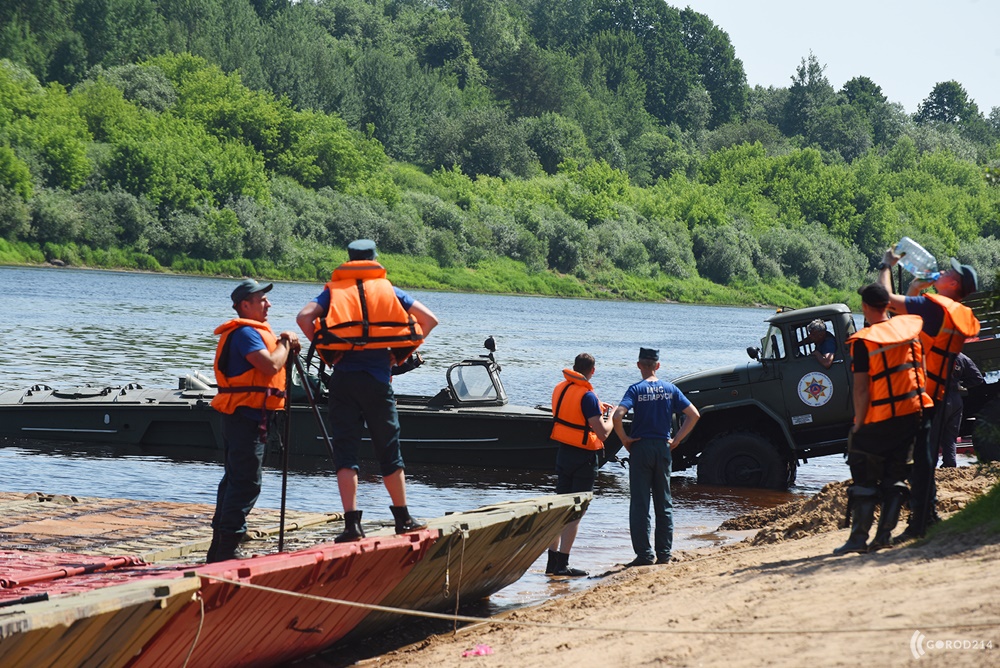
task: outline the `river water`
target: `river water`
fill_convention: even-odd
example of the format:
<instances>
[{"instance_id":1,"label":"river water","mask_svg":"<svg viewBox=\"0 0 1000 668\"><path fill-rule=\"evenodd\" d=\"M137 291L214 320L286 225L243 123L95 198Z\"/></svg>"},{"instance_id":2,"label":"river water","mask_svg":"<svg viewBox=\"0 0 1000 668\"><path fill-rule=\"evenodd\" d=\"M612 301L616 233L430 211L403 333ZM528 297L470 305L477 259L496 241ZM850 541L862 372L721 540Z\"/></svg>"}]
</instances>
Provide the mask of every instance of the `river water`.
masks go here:
<instances>
[{"instance_id":1,"label":"river water","mask_svg":"<svg viewBox=\"0 0 1000 668\"><path fill-rule=\"evenodd\" d=\"M434 393L444 386L444 373L453 362L485 352L481 345L489 334L496 338L503 380L512 404L548 404L552 389L578 352L589 351L597 358L594 388L602 400L617 404L628 385L640 379L634 363L640 346L661 349L661 377L668 378L721 365L746 363L746 346L759 344L770 310L760 309L410 291L442 322L423 346L424 366L394 380L397 393ZM19 389L41 382L56 388L137 382L147 387L169 387L194 369L210 375L216 340L212 329L232 316L229 295L237 280L69 269L0 267L0 389ZM221 474L220 462L171 453L105 447L19 443L0 448L0 466L6 473L0 490L211 503ZM704 487L695 484L693 469L673 475L675 550L717 545L723 538L714 531L726 518L813 493L828 482L850 477L842 457L831 456L800 465L795 489L785 492ZM425 517L553 492L556 476L543 472L424 467L407 467L408 497L413 514ZM570 564L598 574L632 559L628 530L628 473L618 464L608 464L601 470L591 509L583 519ZM342 510L329 461L318 459L298 464L288 480L288 507L301 511ZM543 559L518 582L490 599L495 610L525 604L594 584L594 578L552 584L543 574ZM294 329L298 310L321 291L321 284L276 283L269 320L275 331ZM363 466L359 502L367 517L387 519L389 499L372 465ZM258 507L280 506L280 470L268 466Z\"/></svg>"}]
</instances>

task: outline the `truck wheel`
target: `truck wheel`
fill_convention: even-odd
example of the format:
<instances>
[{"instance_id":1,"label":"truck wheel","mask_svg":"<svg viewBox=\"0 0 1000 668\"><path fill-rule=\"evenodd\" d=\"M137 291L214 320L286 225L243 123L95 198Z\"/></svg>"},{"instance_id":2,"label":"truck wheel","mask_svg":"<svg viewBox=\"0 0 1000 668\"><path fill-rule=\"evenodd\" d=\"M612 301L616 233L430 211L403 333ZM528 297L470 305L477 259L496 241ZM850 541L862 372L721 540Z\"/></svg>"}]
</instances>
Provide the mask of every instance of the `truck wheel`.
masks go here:
<instances>
[{"instance_id":1,"label":"truck wheel","mask_svg":"<svg viewBox=\"0 0 1000 668\"><path fill-rule=\"evenodd\" d=\"M772 443L762 435L752 432L731 432L717 436L710 441L698 458L697 471L698 482L706 485L755 487L771 489L784 489L788 487L790 475L788 463L784 461Z\"/></svg>"}]
</instances>

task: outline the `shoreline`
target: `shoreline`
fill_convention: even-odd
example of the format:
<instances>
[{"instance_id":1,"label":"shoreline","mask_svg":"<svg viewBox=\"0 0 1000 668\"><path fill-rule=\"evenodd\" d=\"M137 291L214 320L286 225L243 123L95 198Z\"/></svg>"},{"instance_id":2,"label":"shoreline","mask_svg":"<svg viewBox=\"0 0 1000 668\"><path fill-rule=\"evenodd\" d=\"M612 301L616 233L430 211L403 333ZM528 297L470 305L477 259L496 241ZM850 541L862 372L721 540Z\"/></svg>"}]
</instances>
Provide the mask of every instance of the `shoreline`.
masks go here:
<instances>
[{"instance_id":1,"label":"shoreline","mask_svg":"<svg viewBox=\"0 0 1000 668\"><path fill-rule=\"evenodd\" d=\"M503 292L464 290L456 286L450 286L446 288L416 287L408 285L404 282L398 282L399 287L414 291L434 293L475 294L518 297L577 300L598 302L657 303L676 305L728 308L776 309L780 306L753 301L746 303L687 302L664 297L654 300L624 298L620 296L601 296L512 292ZM0 263L0 267L8 267L32 269L63 269L158 276L193 277L226 280L241 278L233 275L184 272L177 272L165 267L160 271L122 267L99 267L84 265L53 264L50 260L42 263ZM278 278L258 278L259 280L306 285L323 283L319 280L311 281L300 279Z\"/></svg>"},{"instance_id":2,"label":"shoreline","mask_svg":"<svg viewBox=\"0 0 1000 668\"><path fill-rule=\"evenodd\" d=\"M846 482L832 483L812 497L736 518L726 525L757 529L753 535L738 543L678 553L674 564L613 570L592 588L531 607L510 611L500 618L514 625L491 620L424 639L359 660L360 664L411 668L463 666L477 660L481 665L546 667L677 665L898 665L911 664L918 652L921 663L945 666L995 666L1000 648L1000 602L989 584L1000 580L1000 536L978 532L956 535L930 533L928 539L873 553L832 556L832 550L846 540L849 530L836 528L844 513ZM970 467L937 470L942 515L948 516L997 483L996 472ZM345 664L351 653L333 651L306 664L311 668ZM488 645L494 654L470 659L461 655L479 645ZM959 641L959 647L936 647L937 638Z\"/></svg>"}]
</instances>

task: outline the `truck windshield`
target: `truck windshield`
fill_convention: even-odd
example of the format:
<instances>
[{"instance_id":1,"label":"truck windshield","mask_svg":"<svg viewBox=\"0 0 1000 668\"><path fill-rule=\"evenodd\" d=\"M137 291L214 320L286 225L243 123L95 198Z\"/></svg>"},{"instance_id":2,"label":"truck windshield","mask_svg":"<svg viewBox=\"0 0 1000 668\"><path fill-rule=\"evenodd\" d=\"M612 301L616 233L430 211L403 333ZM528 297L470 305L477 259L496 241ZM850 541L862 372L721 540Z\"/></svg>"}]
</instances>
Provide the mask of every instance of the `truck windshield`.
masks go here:
<instances>
[{"instance_id":1,"label":"truck windshield","mask_svg":"<svg viewBox=\"0 0 1000 668\"><path fill-rule=\"evenodd\" d=\"M785 355L783 335L781 329L773 325L771 325L761 343L762 359L783 359Z\"/></svg>"}]
</instances>

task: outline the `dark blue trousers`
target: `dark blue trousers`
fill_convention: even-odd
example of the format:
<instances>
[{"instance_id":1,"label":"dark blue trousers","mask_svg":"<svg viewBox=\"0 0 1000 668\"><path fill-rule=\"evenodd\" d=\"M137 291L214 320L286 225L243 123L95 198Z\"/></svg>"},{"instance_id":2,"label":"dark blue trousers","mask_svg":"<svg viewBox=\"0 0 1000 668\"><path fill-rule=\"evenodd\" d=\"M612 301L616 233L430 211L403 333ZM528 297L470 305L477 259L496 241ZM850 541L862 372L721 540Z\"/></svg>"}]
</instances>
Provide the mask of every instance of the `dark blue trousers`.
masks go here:
<instances>
[{"instance_id":1,"label":"dark blue trousers","mask_svg":"<svg viewBox=\"0 0 1000 668\"><path fill-rule=\"evenodd\" d=\"M213 529L228 533L245 533L247 529L246 518L260 495L265 444L260 435L260 422L235 413L231 415L223 415L224 459L224 475L218 486L216 508L212 522Z\"/></svg>"},{"instance_id":2,"label":"dark blue trousers","mask_svg":"<svg viewBox=\"0 0 1000 668\"><path fill-rule=\"evenodd\" d=\"M669 558L672 548L673 525L672 512L672 500L670 488L671 454L666 439L642 439L632 444L629 456L630 507L629 520L632 546L637 557L650 559ZM650 520L649 511L650 499L652 499L655 520L654 545L650 547Z\"/></svg>"},{"instance_id":3,"label":"dark blue trousers","mask_svg":"<svg viewBox=\"0 0 1000 668\"><path fill-rule=\"evenodd\" d=\"M351 468L358 470L359 451L363 440L363 431L366 424L372 439L372 445L382 476L387 476L404 467L400 446L400 428L394 395L391 383L383 383L365 371L334 371L328 385L329 392L328 415L336 469Z\"/></svg>"}]
</instances>

